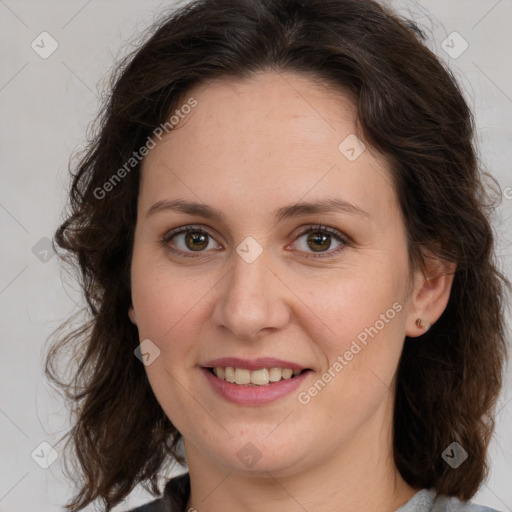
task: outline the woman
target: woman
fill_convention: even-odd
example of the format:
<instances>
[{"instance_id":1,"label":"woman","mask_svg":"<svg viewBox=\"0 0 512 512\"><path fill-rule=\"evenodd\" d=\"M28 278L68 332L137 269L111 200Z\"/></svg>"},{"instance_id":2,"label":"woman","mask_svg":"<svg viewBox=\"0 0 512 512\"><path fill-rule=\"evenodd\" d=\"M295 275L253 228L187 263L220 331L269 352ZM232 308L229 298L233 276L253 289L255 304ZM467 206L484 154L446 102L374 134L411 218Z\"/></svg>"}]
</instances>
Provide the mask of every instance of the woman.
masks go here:
<instances>
[{"instance_id":1,"label":"woman","mask_svg":"<svg viewBox=\"0 0 512 512\"><path fill-rule=\"evenodd\" d=\"M66 508L75 512L100 499L109 511L142 482L157 496L159 473L171 462L187 463L188 472L168 482L163 495L137 511L297 510L464 511L490 510L469 503L487 473L486 455L506 352L503 313L507 281L496 268L487 201L475 155L472 115L453 76L421 42L421 33L372 0L202 0L190 3L163 20L151 38L120 65L97 134L76 172L70 194L71 212L56 234L56 242L78 263L91 321L58 342L48 356L47 374L64 388L55 371L57 356L67 346L77 347L80 364L66 392L78 411L70 437L79 464L80 490Z\"/></svg>"}]
</instances>

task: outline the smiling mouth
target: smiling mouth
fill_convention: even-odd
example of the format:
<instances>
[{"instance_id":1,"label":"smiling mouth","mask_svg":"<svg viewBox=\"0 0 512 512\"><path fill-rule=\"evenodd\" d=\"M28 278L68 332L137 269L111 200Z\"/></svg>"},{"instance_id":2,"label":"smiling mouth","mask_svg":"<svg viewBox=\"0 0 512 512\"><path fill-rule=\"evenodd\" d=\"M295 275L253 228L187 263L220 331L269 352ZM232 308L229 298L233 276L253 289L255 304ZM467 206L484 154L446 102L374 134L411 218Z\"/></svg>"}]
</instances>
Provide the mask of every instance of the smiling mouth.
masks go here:
<instances>
[{"instance_id":1,"label":"smiling mouth","mask_svg":"<svg viewBox=\"0 0 512 512\"><path fill-rule=\"evenodd\" d=\"M290 380L306 372L311 371L308 369L298 370L294 370L287 368L280 368L276 367L270 368L263 368L255 370L249 370L244 368L224 367L206 368L219 379L233 384L249 386L266 386L284 380Z\"/></svg>"}]
</instances>

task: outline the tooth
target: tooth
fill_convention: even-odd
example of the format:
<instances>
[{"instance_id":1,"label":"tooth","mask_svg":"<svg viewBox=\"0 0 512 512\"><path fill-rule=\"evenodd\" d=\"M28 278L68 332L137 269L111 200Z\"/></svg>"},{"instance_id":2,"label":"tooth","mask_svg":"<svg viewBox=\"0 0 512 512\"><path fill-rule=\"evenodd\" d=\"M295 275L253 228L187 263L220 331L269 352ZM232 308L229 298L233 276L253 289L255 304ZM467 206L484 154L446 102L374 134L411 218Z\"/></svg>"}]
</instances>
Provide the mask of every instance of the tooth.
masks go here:
<instances>
[{"instance_id":1,"label":"tooth","mask_svg":"<svg viewBox=\"0 0 512 512\"><path fill-rule=\"evenodd\" d=\"M251 371L247 369L236 368L235 371L235 383L238 384L249 384L251 381Z\"/></svg>"},{"instance_id":2,"label":"tooth","mask_svg":"<svg viewBox=\"0 0 512 512\"><path fill-rule=\"evenodd\" d=\"M264 368L265 369L256 370L251 372L250 378L250 382L253 384L258 385L264 385L269 384L269 373L268 369Z\"/></svg>"},{"instance_id":3,"label":"tooth","mask_svg":"<svg viewBox=\"0 0 512 512\"><path fill-rule=\"evenodd\" d=\"M252 371L246 369L230 367L215 367L212 372L220 379L231 383L235 383L241 385L245 385L249 384L256 385L266 385L272 382L279 382L282 378L286 380L301 373L301 370L297 370L278 368L264 368Z\"/></svg>"},{"instance_id":4,"label":"tooth","mask_svg":"<svg viewBox=\"0 0 512 512\"><path fill-rule=\"evenodd\" d=\"M234 383L235 381L235 371L233 367L226 367L225 370L225 377L224 377L227 382Z\"/></svg>"},{"instance_id":5,"label":"tooth","mask_svg":"<svg viewBox=\"0 0 512 512\"><path fill-rule=\"evenodd\" d=\"M282 372L281 368L271 368L269 372L269 381L272 382L276 382L280 380L281 380Z\"/></svg>"},{"instance_id":6,"label":"tooth","mask_svg":"<svg viewBox=\"0 0 512 512\"><path fill-rule=\"evenodd\" d=\"M290 369L283 369L282 371L282 375L283 379L289 379L292 377L293 373L294 372Z\"/></svg>"}]
</instances>

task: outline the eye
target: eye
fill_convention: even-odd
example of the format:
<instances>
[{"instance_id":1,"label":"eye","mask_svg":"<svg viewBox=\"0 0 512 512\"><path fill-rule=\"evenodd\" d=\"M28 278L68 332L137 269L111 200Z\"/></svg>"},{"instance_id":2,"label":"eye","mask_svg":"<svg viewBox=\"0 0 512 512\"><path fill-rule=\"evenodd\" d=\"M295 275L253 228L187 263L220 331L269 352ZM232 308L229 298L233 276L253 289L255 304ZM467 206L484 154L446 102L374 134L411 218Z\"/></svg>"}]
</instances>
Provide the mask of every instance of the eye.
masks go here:
<instances>
[{"instance_id":1,"label":"eye","mask_svg":"<svg viewBox=\"0 0 512 512\"><path fill-rule=\"evenodd\" d=\"M325 226L319 225L315 226L311 226L300 232L296 240L298 240L305 235L309 236L303 241L301 250L305 252L312 252L317 254L312 256L315 258L330 257L342 251L349 242L348 238L344 236L341 232ZM333 237L339 245L335 250L328 251L331 247ZM312 257L308 255L307 257Z\"/></svg>"},{"instance_id":2,"label":"eye","mask_svg":"<svg viewBox=\"0 0 512 512\"><path fill-rule=\"evenodd\" d=\"M199 252L204 252L204 250L208 248L210 240L214 239L207 231L200 227L196 226L182 226L166 234L163 239L162 242L168 249L175 253L186 256L194 256L190 253ZM182 240L182 245L175 241L177 240ZM177 250L172 249L172 246L176 247L179 249Z\"/></svg>"},{"instance_id":3,"label":"eye","mask_svg":"<svg viewBox=\"0 0 512 512\"><path fill-rule=\"evenodd\" d=\"M309 257L318 258L327 257L331 257L344 249L349 243L349 239L340 232L334 229L320 225L308 227L300 232L296 240L298 240L305 235L309 235L300 245L299 251L316 253ZM188 257L194 257L194 253L202 253L208 248L213 238L208 231L199 226L188 225L177 228L167 233L162 240L162 244L172 252L181 255ZM333 238L339 245L335 250L329 251L331 247ZM217 250L222 248L220 245Z\"/></svg>"}]
</instances>

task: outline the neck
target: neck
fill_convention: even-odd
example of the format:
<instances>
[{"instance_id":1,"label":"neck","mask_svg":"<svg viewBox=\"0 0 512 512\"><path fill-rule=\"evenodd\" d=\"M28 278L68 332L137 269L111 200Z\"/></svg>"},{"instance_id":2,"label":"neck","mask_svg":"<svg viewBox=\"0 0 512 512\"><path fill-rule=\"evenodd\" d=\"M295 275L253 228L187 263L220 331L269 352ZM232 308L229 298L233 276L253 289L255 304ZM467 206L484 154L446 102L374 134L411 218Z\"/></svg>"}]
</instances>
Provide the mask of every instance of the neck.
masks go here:
<instances>
[{"instance_id":1,"label":"neck","mask_svg":"<svg viewBox=\"0 0 512 512\"><path fill-rule=\"evenodd\" d=\"M285 475L277 471L263 471L258 474L241 472L216 464L185 440L191 485L191 492L186 510L217 512L232 510L280 512L294 512L301 510L352 512L356 510L378 510L382 512L394 512L411 498L419 489L411 487L404 481L393 462L391 428L376 436L374 427L361 432L349 445L331 452L328 457L291 474L288 470Z\"/></svg>"}]
</instances>

